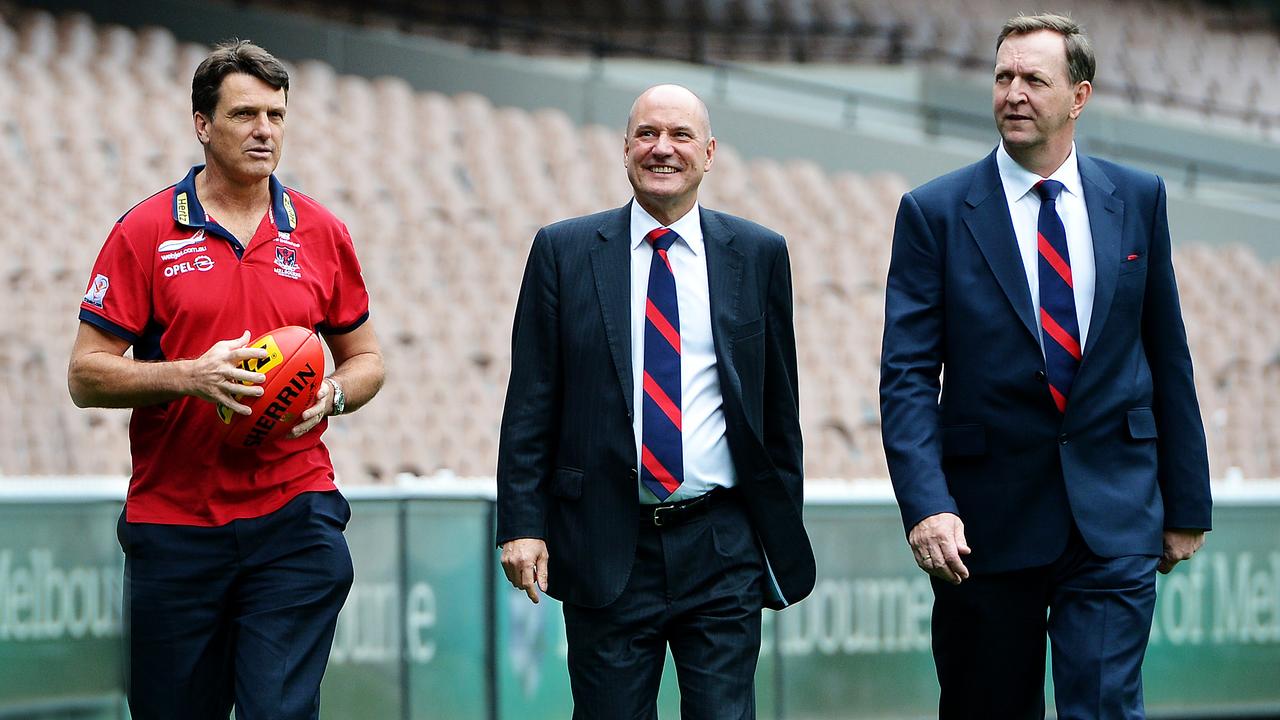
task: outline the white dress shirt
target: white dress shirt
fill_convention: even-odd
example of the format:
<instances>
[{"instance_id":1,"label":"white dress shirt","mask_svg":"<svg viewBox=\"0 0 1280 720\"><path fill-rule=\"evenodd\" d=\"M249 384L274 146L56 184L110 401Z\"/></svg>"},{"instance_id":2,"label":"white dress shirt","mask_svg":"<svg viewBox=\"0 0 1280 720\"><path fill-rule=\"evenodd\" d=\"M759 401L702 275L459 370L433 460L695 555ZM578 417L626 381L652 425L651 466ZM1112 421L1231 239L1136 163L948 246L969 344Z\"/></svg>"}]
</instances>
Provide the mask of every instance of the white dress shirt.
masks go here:
<instances>
[{"instance_id":1,"label":"white dress shirt","mask_svg":"<svg viewBox=\"0 0 1280 720\"><path fill-rule=\"evenodd\" d=\"M665 502L672 502L699 496L716 486L733 487L736 477L725 433L726 429L711 324L707 262L700 221L700 208L696 206L668 227L681 237L668 251L677 291L681 347L681 397L684 482ZM645 310L653 248L644 238L649 232L663 226L640 206L639 201L631 203L631 327L634 413L633 418L637 465L641 456L643 415L643 382ZM640 481L638 488L640 503L656 504L660 500Z\"/></svg>"},{"instance_id":2,"label":"white dress shirt","mask_svg":"<svg viewBox=\"0 0 1280 720\"><path fill-rule=\"evenodd\" d=\"M1076 313L1079 327L1081 350L1085 345L1091 318L1096 276L1092 236L1074 142L1069 157L1048 177L1065 185L1055 204L1066 233ZM1043 178L1018 164L1008 153L1001 142L996 154L997 166L1010 211L1012 222L1028 282L1037 330L1037 336L1043 349L1039 291L1039 257L1037 231L1041 199L1033 187Z\"/></svg>"}]
</instances>

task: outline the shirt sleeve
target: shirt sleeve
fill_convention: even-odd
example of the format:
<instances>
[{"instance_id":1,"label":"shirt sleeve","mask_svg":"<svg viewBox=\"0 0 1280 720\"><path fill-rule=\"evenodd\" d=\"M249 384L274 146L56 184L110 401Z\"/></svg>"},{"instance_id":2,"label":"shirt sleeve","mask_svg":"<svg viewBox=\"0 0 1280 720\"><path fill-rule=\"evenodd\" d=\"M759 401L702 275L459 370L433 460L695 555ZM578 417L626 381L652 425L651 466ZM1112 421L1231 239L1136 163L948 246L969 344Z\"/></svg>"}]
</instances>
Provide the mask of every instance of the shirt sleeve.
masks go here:
<instances>
[{"instance_id":1,"label":"shirt sleeve","mask_svg":"<svg viewBox=\"0 0 1280 720\"><path fill-rule=\"evenodd\" d=\"M318 328L323 334L335 335L348 333L360 327L369 316L369 298L351 236L344 224L336 243L335 268L333 291L323 324Z\"/></svg>"},{"instance_id":2,"label":"shirt sleeve","mask_svg":"<svg viewBox=\"0 0 1280 720\"><path fill-rule=\"evenodd\" d=\"M79 318L132 343L137 341L146 327L152 314L151 275L138 259L136 250L128 239L121 223L117 223L104 244L95 263L80 308Z\"/></svg>"}]
</instances>

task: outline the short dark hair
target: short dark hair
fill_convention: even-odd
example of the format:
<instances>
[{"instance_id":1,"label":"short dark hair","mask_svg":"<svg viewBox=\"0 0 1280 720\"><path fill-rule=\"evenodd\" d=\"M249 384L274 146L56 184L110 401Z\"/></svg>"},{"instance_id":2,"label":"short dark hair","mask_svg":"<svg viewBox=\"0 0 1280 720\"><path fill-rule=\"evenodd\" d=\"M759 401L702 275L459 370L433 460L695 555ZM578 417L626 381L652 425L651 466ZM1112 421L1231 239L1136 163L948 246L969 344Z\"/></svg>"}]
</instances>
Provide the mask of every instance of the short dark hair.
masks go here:
<instances>
[{"instance_id":1,"label":"short dark hair","mask_svg":"<svg viewBox=\"0 0 1280 720\"><path fill-rule=\"evenodd\" d=\"M1066 48L1066 57L1070 80L1074 84L1084 81L1092 81L1096 68L1096 58L1091 45L1081 26L1069 17L1055 14L1025 15L1020 14L1007 20L1001 30L996 43L997 52L1004 40L1011 35L1022 35L1044 30L1055 32L1064 37Z\"/></svg>"},{"instance_id":2,"label":"short dark hair","mask_svg":"<svg viewBox=\"0 0 1280 720\"><path fill-rule=\"evenodd\" d=\"M213 51L200 64L194 74L192 84L192 112L211 117L219 101L220 87L226 76L235 73L244 73L257 78L275 88L284 90L287 99L289 84L288 72L280 61L264 49L248 40L231 39L216 45Z\"/></svg>"}]
</instances>

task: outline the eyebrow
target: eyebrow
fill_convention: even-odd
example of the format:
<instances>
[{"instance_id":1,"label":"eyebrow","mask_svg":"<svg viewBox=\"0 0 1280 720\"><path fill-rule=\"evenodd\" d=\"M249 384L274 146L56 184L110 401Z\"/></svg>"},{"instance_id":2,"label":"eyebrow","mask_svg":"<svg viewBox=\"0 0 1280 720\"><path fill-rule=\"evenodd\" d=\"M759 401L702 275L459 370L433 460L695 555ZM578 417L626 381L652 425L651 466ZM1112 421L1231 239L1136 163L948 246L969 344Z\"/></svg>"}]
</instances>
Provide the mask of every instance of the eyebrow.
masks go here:
<instances>
[{"instance_id":1,"label":"eyebrow","mask_svg":"<svg viewBox=\"0 0 1280 720\"><path fill-rule=\"evenodd\" d=\"M244 104L234 105L227 111L233 113L245 110L264 110L268 112L287 112L287 105L283 104L275 104L259 105L251 103L242 103Z\"/></svg>"},{"instance_id":2,"label":"eyebrow","mask_svg":"<svg viewBox=\"0 0 1280 720\"><path fill-rule=\"evenodd\" d=\"M671 132L683 131L697 134L697 132L693 125L682 124L669 128ZM648 123L637 124L633 132L637 132L641 130L654 130L659 129L658 126Z\"/></svg>"}]
</instances>

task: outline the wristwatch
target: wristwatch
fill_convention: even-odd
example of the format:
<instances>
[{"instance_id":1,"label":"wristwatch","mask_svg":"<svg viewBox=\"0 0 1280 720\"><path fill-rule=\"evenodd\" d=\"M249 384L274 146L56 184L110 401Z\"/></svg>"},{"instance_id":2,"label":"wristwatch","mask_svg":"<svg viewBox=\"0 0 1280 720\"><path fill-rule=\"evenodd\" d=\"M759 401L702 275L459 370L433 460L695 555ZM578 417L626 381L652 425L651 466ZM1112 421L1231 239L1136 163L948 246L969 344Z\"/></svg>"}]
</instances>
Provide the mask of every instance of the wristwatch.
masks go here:
<instances>
[{"instance_id":1,"label":"wristwatch","mask_svg":"<svg viewBox=\"0 0 1280 720\"><path fill-rule=\"evenodd\" d=\"M345 407L345 395L341 386L332 376L325 379L330 383L333 394L332 409L329 415L334 416L343 414Z\"/></svg>"}]
</instances>

